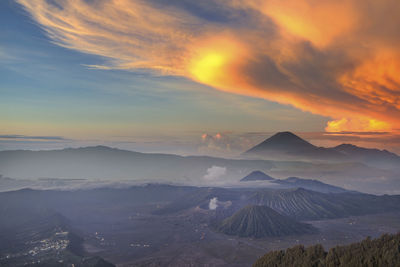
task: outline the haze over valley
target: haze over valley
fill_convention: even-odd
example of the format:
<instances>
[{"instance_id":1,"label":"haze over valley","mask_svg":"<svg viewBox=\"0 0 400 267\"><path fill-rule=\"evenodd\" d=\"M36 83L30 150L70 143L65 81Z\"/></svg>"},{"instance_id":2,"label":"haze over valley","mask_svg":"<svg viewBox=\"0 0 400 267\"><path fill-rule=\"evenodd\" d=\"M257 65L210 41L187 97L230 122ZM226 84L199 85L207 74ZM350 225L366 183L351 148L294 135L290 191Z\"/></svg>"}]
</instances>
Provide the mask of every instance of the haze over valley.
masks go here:
<instances>
[{"instance_id":1,"label":"haze over valley","mask_svg":"<svg viewBox=\"0 0 400 267\"><path fill-rule=\"evenodd\" d=\"M203 156L181 156L169 154L140 153L101 146L45 151L0 151L0 166L3 176L0 181L4 188L10 189L31 186L38 188L63 188L85 186L100 186L107 184L119 186L152 182L183 185L247 187L251 186L274 187L291 186L290 180L297 187L302 186L289 177L297 177L308 180L315 180L350 190L376 194L395 194L400 191L399 169L400 157L386 150L368 149L348 144L341 145L331 148L317 147L289 132L280 132L267 139L258 145L243 153L243 157L234 159ZM245 176L254 171L260 171L264 172L279 180L275 181L259 179L246 183L239 181Z\"/></svg>"}]
</instances>

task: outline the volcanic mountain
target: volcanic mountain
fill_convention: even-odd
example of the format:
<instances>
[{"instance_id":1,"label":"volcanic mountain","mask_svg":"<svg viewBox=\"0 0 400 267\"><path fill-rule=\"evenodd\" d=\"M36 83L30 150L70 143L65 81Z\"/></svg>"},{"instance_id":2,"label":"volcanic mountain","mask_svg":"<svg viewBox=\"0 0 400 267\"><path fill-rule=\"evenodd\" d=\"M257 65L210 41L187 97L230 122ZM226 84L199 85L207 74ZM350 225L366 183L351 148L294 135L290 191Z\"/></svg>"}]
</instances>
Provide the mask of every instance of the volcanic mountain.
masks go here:
<instances>
[{"instance_id":1,"label":"volcanic mountain","mask_svg":"<svg viewBox=\"0 0 400 267\"><path fill-rule=\"evenodd\" d=\"M400 161L400 156L386 150L373 149L360 147L350 144L342 144L332 148L318 147L310 143L296 135L290 132L279 132L266 140L243 153L242 155L248 158L256 158L280 160L308 160L348 162L360 162L374 167L391 169L398 168Z\"/></svg>"},{"instance_id":2,"label":"volcanic mountain","mask_svg":"<svg viewBox=\"0 0 400 267\"><path fill-rule=\"evenodd\" d=\"M279 236L299 234L310 233L315 231L313 227L307 224L303 224L281 214L266 206L246 206L231 216L222 221L216 230L229 235L236 235L242 237L251 237L260 238L270 236Z\"/></svg>"},{"instance_id":3,"label":"volcanic mountain","mask_svg":"<svg viewBox=\"0 0 400 267\"><path fill-rule=\"evenodd\" d=\"M315 146L294 134L290 132L280 132L260 143L247 151L242 155L252 157L256 156L264 158L292 158L301 157L305 158L326 159L332 159L343 158L344 154L338 151L332 149L320 147Z\"/></svg>"},{"instance_id":4,"label":"volcanic mountain","mask_svg":"<svg viewBox=\"0 0 400 267\"><path fill-rule=\"evenodd\" d=\"M248 175L241 179L240 181L253 181L268 180L270 181L275 180L274 178L268 175L261 171L253 171Z\"/></svg>"},{"instance_id":5,"label":"volcanic mountain","mask_svg":"<svg viewBox=\"0 0 400 267\"><path fill-rule=\"evenodd\" d=\"M267 150L288 151L286 152L295 151L299 151L303 150L304 151L317 148L315 146L306 141L294 134L290 132L279 132L267 139L258 145L254 147L247 151L247 153L253 153L264 152L262 151Z\"/></svg>"}]
</instances>

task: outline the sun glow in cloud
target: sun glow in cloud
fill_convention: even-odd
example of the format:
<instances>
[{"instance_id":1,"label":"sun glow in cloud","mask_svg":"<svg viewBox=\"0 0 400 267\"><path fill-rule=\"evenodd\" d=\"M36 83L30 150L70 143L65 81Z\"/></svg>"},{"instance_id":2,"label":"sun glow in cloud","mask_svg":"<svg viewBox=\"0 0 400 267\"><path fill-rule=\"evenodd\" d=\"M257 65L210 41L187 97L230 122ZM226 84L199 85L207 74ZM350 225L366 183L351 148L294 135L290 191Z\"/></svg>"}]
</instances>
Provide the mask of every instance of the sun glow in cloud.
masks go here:
<instances>
[{"instance_id":1,"label":"sun glow in cloud","mask_svg":"<svg viewBox=\"0 0 400 267\"><path fill-rule=\"evenodd\" d=\"M220 37L216 38L212 38L198 41L196 40L190 50L191 57L189 66L187 68L189 73L188 74L192 79L205 84L218 87L222 87L227 84L227 80L232 79L229 77L232 72L232 70L239 60L245 57L244 49L233 37Z\"/></svg>"},{"instance_id":2,"label":"sun glow in cloud","mask_svg":"<svg viewBox=\"0 0 400 267\"><path fill-rule=\"evenodd\" d=\"M183 76L223 91L266 99L293 106L300 109L332 118L326 127L326 131L386 131L400 128L400 37L398 31L400 23L400 0L248 0L226 1L206 0L181 3L177 1L166 4L162 1L121 0L99 1L71 0L38 1L17 0L46 32L53 42L64 47L104 57L104 66L90 66L94 68L108 69L145 70L162 74Z\"/></svg>"},{"instance_id":3,"label":"sun glow in cloud","mask_svg":"<svg viewBox=\"0 0 400 267\"><path fill-rule=\"evenodd\" d=\"M211 52L205 55L194 63L193 62L193 67L191 68L191 72L194 76L195 78L204 83L209 83L215 79L224 63L226 63L226 59L221 53Z\"/></svg>"}]
</instances>

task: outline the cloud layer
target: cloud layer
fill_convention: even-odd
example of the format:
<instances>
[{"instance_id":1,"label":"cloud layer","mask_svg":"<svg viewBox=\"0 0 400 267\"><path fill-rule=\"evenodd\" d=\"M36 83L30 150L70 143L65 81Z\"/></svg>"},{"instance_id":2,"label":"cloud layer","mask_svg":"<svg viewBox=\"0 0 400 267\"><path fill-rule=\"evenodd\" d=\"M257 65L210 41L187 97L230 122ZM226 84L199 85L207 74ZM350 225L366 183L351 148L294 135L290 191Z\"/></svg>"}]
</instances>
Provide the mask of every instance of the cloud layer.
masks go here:
<instances>
[{"instance_id":1,"label":"cloud layer","mask_svg":"<svg viewBox=\"0 0 400 267\"><path fill-rule=\"evenodd\" d=\"M400 36L397 29L400 24L400 2L396 0L264 0L206 1L124 0L68 0L38 1L17 0L46 32L53 42L67 48L104 57L105 63L100 66L89 66L96 68L152 71L158 74L183 76L223 91L271 100L317 114L331 117L332 121L326 126L326 131L392 131L400 128Z\"/></svg>"}]
</instances>

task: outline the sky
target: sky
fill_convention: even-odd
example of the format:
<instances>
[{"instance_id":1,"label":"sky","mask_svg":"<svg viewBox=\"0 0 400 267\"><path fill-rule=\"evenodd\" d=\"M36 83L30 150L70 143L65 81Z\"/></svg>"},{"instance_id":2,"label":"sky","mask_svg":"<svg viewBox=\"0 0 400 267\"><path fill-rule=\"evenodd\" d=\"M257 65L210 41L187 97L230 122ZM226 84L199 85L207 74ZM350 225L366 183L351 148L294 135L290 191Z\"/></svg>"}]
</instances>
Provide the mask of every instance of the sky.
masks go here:
<instances>
[{"instance_id":1,"label":"sky","mask_svg":"<svg viewBox=\"0 0 400 267\"><path fill-rule=\"evenodd\" d=\"M181 0L2 0L0 4L0 149L49 149L100 144L140 151L186 154L235 155L279 131L293 131L317 145L333 146L343 142L400 152L400 35L398 31L400 24L400 2L396 0L213 0L195 1Z\"/></svg>"}]
</instances>

